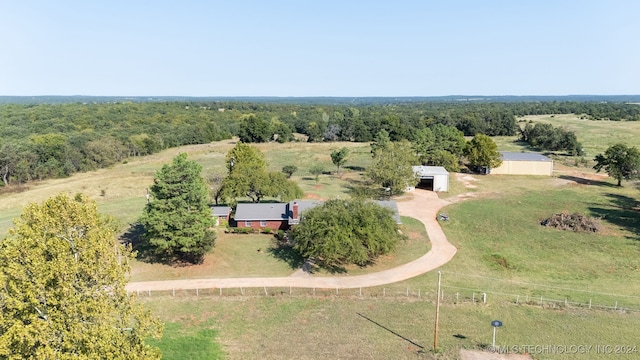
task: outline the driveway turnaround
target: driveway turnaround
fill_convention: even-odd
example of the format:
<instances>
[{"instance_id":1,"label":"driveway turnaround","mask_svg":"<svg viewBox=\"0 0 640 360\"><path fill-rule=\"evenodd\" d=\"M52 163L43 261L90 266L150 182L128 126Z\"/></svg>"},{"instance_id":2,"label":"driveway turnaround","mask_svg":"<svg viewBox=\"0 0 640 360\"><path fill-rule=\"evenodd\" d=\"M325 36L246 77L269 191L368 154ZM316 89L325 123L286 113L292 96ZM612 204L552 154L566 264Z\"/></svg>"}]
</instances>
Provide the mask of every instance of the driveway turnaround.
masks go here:
<instances>
[{"instance_id":1,"label":"driveway turnaround","mask_svg":"<svg viewBox=\"0 0 640 360\"><path fill-rule=\"evenodd\" d=\"M439 199L435 192L417 189L410 194L411 199L397 203L400 214L418 219L424 224L431 243L431 250L418 259L394 268L370 274L354 276L320 277L304 274L302 277L299 271L288 277L246 278L222 278L170 280L160 281L134 282L128 283L126 289L131 292L140 291L150 291L192 289L267 287L325 288L341 289L378 286L402 281L431 271L443 265L452 259L458 249L448 242L436 218L439 210L451 202Z\"/></svg>"}]
</instances>

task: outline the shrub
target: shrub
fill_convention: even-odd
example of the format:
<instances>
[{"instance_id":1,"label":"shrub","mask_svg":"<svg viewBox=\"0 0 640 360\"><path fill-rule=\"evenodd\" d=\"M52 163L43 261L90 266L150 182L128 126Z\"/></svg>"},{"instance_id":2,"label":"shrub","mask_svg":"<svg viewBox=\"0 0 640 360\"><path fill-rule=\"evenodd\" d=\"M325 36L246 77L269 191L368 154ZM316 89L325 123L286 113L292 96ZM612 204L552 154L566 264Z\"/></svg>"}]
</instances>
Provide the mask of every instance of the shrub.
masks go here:
<instances>
[{"instance_id":1,"label":"shrub","mask_svg":"<svg viewBox=\"0 0 640 360\"><path fill-rule=\"evenodd\" d=\"M571 230L577 232L597 232L601 229L601 225L599 219L576 213L570 214L563 212L561 213L555 214L548 218L541 221L541 225L557 228L563 230Z\"/></svg>"},{"instance_id":2,"label":"shrub","mask_svg":"<svg viewBox=\"0 0 640 360\"><path fill-rule=\"evenodd\" d=\"M274 231L271 228L267 227L265 227L262 231L262 233L266 234L270 234Z\"/></svg>"}]
</instances>

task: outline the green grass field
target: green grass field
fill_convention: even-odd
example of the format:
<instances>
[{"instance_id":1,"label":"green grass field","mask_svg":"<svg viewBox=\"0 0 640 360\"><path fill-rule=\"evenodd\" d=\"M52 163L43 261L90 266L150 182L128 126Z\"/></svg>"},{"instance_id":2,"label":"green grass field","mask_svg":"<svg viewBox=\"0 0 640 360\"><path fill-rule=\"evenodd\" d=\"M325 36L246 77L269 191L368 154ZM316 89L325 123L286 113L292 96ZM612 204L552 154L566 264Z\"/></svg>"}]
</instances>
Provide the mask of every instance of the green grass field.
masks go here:
<instances>
[{"instance_id":1,"label":"green grass field","mask_svg":"<svg viewBox=\"0 0 640 360\"><path fill-rule=\"evenodd\" d=\"M557 161L554 177L508 176L474 176L473 188L466 188L463 182L450 178L450 192L441 196L453 200L456 196L471 191L472 197L444 208L452 220L442 224L447 237L459 250L453 260L442 267L444 296L440 323L439 352L432 353L436 273L430 273L381 288L363 289L363 297L354 291L335 294L331 289L319 290L315 296L308 290L296 290L291 296L288 289L271 289L265 297L261 288L246 294L230 290L222 296L209 289L199 293L141 295L140 300L167 324L164 338L158 343L167 358L297 359L337 358L455 359L459 348L481 348L491 342L490 320L499 319L506 325L499 330L498 343L509 346L532 345L620 345L640 347L640 312L592 309L575 305L564 306L563 301L640 310L640 297L637 290L640 279L640 219L637 183L624 182L621 189L606 177L596 176L589 167L573 167L573 160ZM137 219L145 203L145 189L151 184L154 173L180 151L201 163L205 173L224 172L224 154L234 145L228 141L173 149L103 170L34 184L22 192L0 194L0 233L5 233L11 221L28 201L41 201L59 192L84 192L97 200L101 211L115 216L125 227ZM292 163L300 169L293 177L311 198L348 197L349 187L361 179L361 169L370 163L368 144L322 143L260 144L273 170ZM269 254L269 236L220 235L216 248L202 267L175 268L161 265L133 264L133 280L171 279L184 277L281 276L291 273L291 265ZM586 121L573 116L526 117L574 130L590 158L617 141L632 145L640 133L640 123ZM603 232L594 234L580 234L541 227L538 221L560 211L575 212L602 218ZM322 175L318 184L307 172L312 163L325 163L327 171L334 171L329 153L345 145L352 151L343 176ZM422 255L429 247L416 241L399 250L393 258L379 260L380 270ZM637 353L628 355L534 354L537 359L638 358ZM524 148L513 137L496 139L500 150L520 151ZM488 303L478 302L482 292L487 292ZM367 270L352 268L348 273L355 274ZM555 305L549 299L562 301Z\"/></svg>"}]
</instances>

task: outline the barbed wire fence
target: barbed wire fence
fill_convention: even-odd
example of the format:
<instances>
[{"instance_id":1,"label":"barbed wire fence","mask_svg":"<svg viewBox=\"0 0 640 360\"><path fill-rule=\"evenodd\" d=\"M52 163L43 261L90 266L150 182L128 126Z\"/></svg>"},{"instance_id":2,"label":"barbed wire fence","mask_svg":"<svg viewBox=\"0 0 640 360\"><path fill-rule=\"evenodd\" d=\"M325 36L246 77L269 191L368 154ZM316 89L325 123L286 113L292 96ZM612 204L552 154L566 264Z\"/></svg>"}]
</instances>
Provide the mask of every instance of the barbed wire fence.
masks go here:
<instances>
[{"instance_id":1,"label":"barbed wire fence","mask_svg":"<svg viewBox=\"0 0 640 360\"><path fill-rule=\"evenodd\" d=\"M565 308L577 308L597 310L640 313L640 296L599 292L561 287L551 285L520 282L468 274L444 272L440 295L441 304L457 305L470 304L483 305L499 303L504 304L536 306L552 309ZM370 300L395 300L436 302L437 286L435 282L418 287L412 286L386 286L351 288L347 289L341 288L251 287L156 290L139 290L133 291L139 298L160 297L191 297L215 299L237 297L343 298ZM483 286L482 282L473 282L468 279L480 279L493 282L491 286ZM446 279L452 275L459 277L455 281ZM565 292L568 296L558 297L559 292ZM515 287L520 291L513 291Z\"/></svg>"}]
</instances>

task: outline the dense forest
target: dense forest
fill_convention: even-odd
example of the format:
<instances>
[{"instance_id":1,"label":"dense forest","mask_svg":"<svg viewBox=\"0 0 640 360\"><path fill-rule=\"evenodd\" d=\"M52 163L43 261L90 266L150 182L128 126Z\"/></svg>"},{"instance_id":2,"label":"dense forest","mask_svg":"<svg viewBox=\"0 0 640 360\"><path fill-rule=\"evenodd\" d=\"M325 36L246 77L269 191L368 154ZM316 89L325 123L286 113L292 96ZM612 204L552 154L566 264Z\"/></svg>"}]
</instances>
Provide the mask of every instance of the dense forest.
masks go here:
<instances>
[{"instance_id":1,"label":"dense forest","mask_svg":"<svg viewBox=\"0 0 640 360\"><path fill-rule=\"evenodd\" d=\"M332 98L311 98L306 101L241 101L235 100L201 101L153 101L83 102L52 104L18 103L0 105L0 184L6 185L53 177L64 177L76 172L106 167L130 157L151 154L166 148L190 144L206 143L236 136L247 142L292 141L294 132L307 134L309 141L344 141L371 142L381 130L387 131L391 141L414 140L419 130L441 125L456 128L469 137L480 133L492 136L520 134L515 119L522 115L575 113L592 120L640 120L640 106L626 102L554 101L500 102L478 101L419 101L410 97L397 102L387 98L342 102Z\"/></svg>"}]
</instances>

